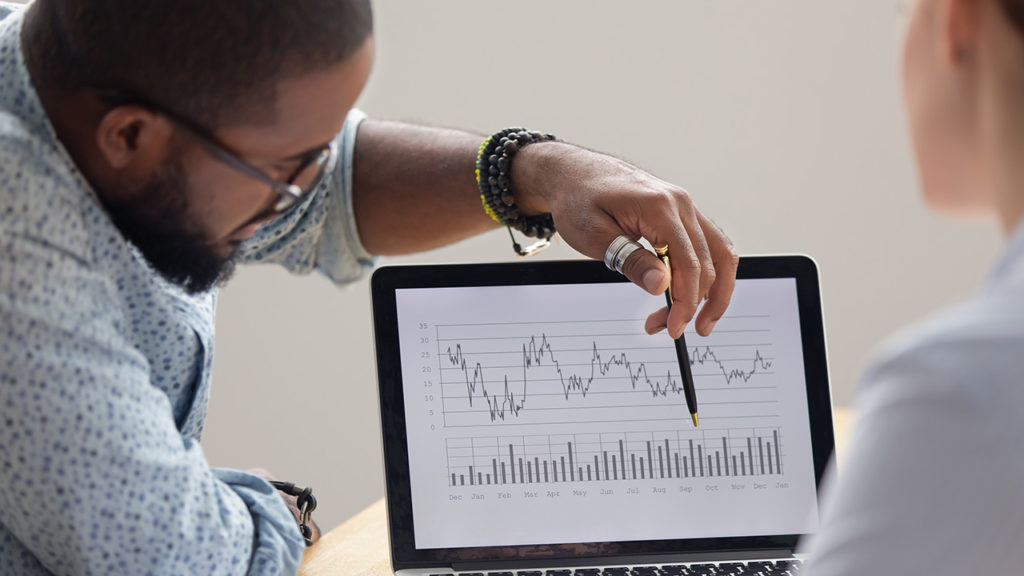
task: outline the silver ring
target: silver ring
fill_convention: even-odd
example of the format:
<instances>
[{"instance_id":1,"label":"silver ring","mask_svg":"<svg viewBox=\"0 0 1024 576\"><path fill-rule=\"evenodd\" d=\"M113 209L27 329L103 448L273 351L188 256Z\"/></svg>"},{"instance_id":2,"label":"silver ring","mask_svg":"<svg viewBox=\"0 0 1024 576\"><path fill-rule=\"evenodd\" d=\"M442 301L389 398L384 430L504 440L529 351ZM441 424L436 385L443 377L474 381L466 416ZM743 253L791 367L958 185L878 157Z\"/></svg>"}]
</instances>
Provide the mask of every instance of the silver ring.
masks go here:
<instances>
[{"instance_id":1,"label":"silver ring","mask_svg":"<svg viewBox=\"0 0 1024 576\"><path fill-rule=\"evenodd\" d=\"M635 251L642 248L639 243L624 235L620 235L614 239L608 247L605 253L604 261L607 267L622 274L622 266L628 257Z\"/></svg>"}]
</instances>

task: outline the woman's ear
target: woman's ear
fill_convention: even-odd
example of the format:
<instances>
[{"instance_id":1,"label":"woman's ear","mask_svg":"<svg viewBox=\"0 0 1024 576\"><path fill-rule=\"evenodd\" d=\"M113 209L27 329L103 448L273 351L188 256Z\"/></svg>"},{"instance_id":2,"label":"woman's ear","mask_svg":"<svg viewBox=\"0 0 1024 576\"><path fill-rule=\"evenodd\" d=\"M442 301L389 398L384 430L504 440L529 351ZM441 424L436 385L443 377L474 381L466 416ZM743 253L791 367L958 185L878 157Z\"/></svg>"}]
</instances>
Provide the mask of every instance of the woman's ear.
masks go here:
<instances>
[{"instance_id":1,"label":"woman's ear","mask_svg":"<svg viewBox=\"0 0 1024 576\"><path fill-rule=\"evenodd\" d=\"M111 169L135 171L143 170L148 172L150 166L157 164L164 157L173 133L172 127L166 118L144 107L133 105L124 105L112 109L103 116L97 126L95 135L97 148L103 159Z\"/></svg>"},{"instance_id":2,"label":"woman's ear","mask_svg":"<svg viewBox=\"0 0 1024 576\"><path fill-rule=\"evenodd\" d=\"M942 32L941 38L944 61L954 66L958 67L974 57L977 52L979 43L983 4L983 0L943 0L939 15Z\"/></svg>"}]
</instances>

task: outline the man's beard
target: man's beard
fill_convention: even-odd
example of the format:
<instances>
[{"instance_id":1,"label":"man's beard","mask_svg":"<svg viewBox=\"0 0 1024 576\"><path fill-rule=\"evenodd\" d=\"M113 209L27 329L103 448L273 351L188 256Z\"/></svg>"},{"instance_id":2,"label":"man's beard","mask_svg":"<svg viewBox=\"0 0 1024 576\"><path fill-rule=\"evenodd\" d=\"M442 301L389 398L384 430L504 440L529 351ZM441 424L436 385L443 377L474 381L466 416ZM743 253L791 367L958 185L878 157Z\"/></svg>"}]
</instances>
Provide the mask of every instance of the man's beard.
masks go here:
<instances>
[{"instance_id":1,"label":"man's beard","mask_svg":"<svg viewBox=\"0 0 1024 576\"><path fill-rule=\"evenodd\" d=\"M196 221L189 216L189 206L186 194L187 181L179 156L158 170L151 179L133 196L135 200L122 203L107 203L106 208L112 220L127 240L136 246L151 266L168 281L177 285L190 294L204 293L227 280L234 271L237 250L227 257L219 256L196 225Z\"/></svg>"}]
</instances>

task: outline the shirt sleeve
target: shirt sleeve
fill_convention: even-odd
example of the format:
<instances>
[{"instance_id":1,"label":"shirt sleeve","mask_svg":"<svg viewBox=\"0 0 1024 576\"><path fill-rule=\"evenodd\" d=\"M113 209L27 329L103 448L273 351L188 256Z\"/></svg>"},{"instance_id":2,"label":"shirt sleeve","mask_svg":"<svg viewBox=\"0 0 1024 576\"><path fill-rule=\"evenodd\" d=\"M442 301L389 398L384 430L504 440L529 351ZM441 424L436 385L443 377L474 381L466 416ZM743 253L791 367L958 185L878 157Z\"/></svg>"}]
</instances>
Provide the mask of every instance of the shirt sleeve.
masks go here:
<instances>
[{"instance_id":1,"label":"shirt sleeve","mask_svg":"<svg viewBox=\"0 0 1024 576\"><path fill-rule=\"evenodd\" d=\"M148 361L121 336L125 318L111 279L91 269L88 263L40 238L6 231L0 235L0 573L7 562L37 563L53 574L174 574L275 575L296 573L305 546L288 507L267 482L242 472L210 469L199 444L178 434L167 396L151 385Z\"/></svg>"},{"instance_id":2,"label":"shirt sleeve","mask_svg":"<svg viewBox=\"0 0 1024 576\"><path fill-rule=\"evenodd\" d=\"M1019 382L1004 376L1008 359L1020 358L1020 345L997 341L945 343L922 345L890 358L868 374L858 409L860 416L837 475L830 472L822 528L805 549L809 555L805 573L811 576L851 576L861 574L926 574L937 576L974 573L1001 574L1018 573L1024 561L1020 537L1024 532L1024 510L1020 496L1024 471L1018 448L1024 440L1019 414L1019 402L1006 401L1019 396Z\"/></svg>"},{"instance_id":3,"label":"shirt sleeve","mask_svg":"<svg viewBox=\"0 0 1024 576\"><path fill-rule=\"evenodd\" d=\"M359 125L367 116L354 108L348 114L342 129L336 138L338 154L333 166L328 166L328 176L320 186L292 212L263 226L244 246L241 260L248 263L277 263L294 273L303 274L317 270L338 284L358 279L375 265L376 259L366 251L360 240L356 225L352 199L354 146Z\"/></svg>"}]
</instances>

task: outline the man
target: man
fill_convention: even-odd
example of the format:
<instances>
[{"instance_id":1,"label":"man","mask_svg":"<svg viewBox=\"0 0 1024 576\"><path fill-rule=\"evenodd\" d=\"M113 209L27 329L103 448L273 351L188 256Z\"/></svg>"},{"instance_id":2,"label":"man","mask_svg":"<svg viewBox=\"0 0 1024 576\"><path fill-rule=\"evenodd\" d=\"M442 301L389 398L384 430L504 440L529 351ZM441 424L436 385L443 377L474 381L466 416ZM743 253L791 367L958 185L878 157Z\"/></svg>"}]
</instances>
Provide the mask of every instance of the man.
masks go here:
<instances>
[{"instance_id":1,"label":"man","mask_svg":"<svg viewBox=\"0 0 1024 576\"><path fill-rule=\"evenodd\" d=\"M373 256L427 250L495 227L480 201L482 191L505 222L550 220L569 244L588 256L606 259L650 293L663 293L671 280L654 254L620 240L618 255L605 252L618 236L668 245L676 261L674 307L652 313L646 327L679 335L706 298L694 326L706 335L728 305L738 260L727 238L693 206L688 194L625 163L538 135L509 159L480 158L483 181L478 189L473 170L482 136L368 120L351 108L367 80L374 53L368 0L219 1L38 0L26 10L5 6L0 24L0 574L289 574L297 570L304 542L283 498L263 479L250 473L208 468L198 442L204 421L212 353L215 286L225 280L235 262L277 262L294 272L320 271L338 284L356 278L373 264ZM494 203L500 192L517 207Z\"/></svg>"}]
</instances>

